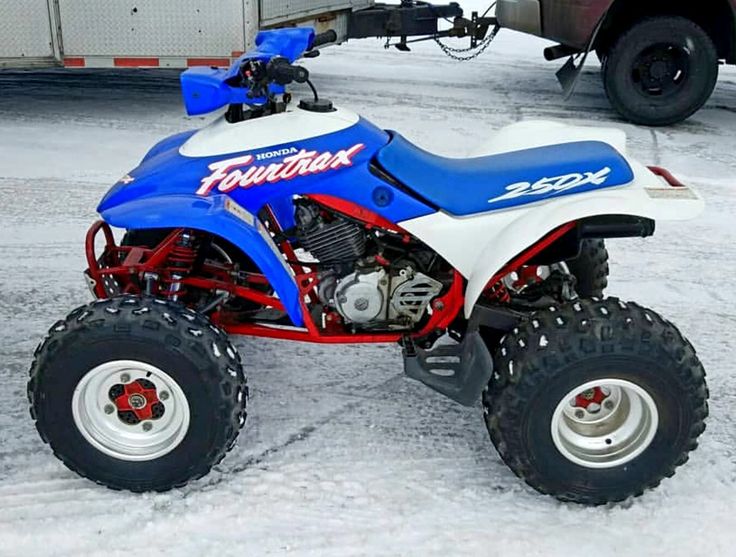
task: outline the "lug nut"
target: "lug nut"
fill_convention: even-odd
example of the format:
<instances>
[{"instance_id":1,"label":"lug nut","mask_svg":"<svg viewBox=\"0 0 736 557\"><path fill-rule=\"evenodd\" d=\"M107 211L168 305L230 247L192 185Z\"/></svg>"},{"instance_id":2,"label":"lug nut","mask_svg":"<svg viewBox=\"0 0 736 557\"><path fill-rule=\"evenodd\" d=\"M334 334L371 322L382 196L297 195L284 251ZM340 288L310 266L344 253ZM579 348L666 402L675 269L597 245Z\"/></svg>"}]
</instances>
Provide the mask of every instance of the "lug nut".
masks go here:
<instances>
[{"instance_id":1,"label":"lug nut","mask_svg":"<svg viewBox=\"0 0 736 557\"><path fill-rule=\"evenodd\" d=\"M129 374L127 373L123 373L122 375L121 373L120 379L122 383L128 383L130 380L131 379Z\"/></svg>"},{"instance_id":2,"label":"lug nut","mask_svg":"<svg viewBox=\"0 0 736 557\"><path fill-rule=\"evenodd\" d=\"M153 425L151 422L145 421L142 425L143 430L148 432L149 431L152 429Z\"/></svg>"},{"instance_id":3,"label":"lug nut","mask_svg":"<svg viewBox=\"0 0 736 557\"><path fill-rule=\"evenodd\" d=\"M169 397L169 395L168 391L161 391L158 396L160 400L164 401L165 399L166 401Z\"/></svg>"},{"instance_id":4,"label":"lug nut","mask_svg":"<svg viewBox=\"0 0 736 557\"><path fill-rule=\"evenodd\" d=\"M595 403L590 403L587 408L588 412L592 413L593 414L597 413L600 411L601 407L599 404Z\"/></svg>"},{"instance_id":5,"label":"lug nut","mask_svg":"<svg viewBox=\"0 0 736 557\"><path fill-rule=\"evenodd\" d=\"M111 404L108 404L104 406L104 412L107 414L111 414L115 411L115 407Z\"/></svg>"}]
</instances>

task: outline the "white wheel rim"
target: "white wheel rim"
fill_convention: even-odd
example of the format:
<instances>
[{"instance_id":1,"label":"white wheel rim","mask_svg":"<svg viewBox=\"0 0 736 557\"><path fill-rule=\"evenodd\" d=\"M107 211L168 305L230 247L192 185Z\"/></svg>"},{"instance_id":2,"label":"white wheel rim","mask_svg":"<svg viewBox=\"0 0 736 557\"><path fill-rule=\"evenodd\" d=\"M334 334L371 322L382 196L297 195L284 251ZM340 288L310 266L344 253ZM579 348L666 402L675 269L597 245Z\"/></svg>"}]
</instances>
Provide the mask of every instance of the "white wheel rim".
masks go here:
<instances>
[{"instance_id":1,"label":"white wheel rim","mask_svg":"<svg viewBox=\"0 0 736 557\"><path fill-rule=\"evenodd\" d=\"M172 377L155 366L142 362L130 360L118 360L102 364L89 371L78 383L72 398L72 411L75 424L86 440L100 451L115 458L128 461L147 461L156 459L170 452L180 444L188 431L190 419L190 411L187 399L183 391ZM118 416L119 408L110 395L110 390L117 385L130 384L138 380L146 380L154 385L159 402L163 405L163 415L157 418L142 420L135 424L126 423ZM132 395L126 399L134 398L137 404L146 402Z\"/></svg>"},{"instance_id":2,"label":"white wheel rim","mask_svg":"<svg viewBox=\"0 0 736 557\"><path fill-rule=\"evenodd\" d=\"M551 421L551 431L553 442L562 455L574 463L589 468L610 468L619 466L636 458L650 445L656 434L658 426L658 413L656 405L650 394L634 383L619 379L607 378L586 383L568 392L557 405Z\"/></svg>"}]
</instances>

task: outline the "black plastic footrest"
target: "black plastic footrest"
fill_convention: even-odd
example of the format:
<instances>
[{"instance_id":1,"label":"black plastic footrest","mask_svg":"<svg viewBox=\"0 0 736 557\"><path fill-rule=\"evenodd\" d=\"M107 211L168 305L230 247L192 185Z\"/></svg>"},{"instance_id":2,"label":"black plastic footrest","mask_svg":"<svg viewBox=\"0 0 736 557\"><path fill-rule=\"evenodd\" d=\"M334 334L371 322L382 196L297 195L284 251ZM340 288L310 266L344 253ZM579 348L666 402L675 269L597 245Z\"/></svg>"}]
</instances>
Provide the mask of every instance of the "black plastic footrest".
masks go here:
<instances>
[{"instance_id":1,"label":"black plastic footrest","mask_svg":"<svg viewBox=\"0 0 736 557\"><path fill-rule=\"evenodd\" d=\"M441 345L427 351L413 346L404 347L405 373L411 378L418 380L431 388L465 406L471 406L476 402L490 379L493 369L493 360L484 342L477 331L468 333L459 345Z\"/></svg>"}]
</instances>

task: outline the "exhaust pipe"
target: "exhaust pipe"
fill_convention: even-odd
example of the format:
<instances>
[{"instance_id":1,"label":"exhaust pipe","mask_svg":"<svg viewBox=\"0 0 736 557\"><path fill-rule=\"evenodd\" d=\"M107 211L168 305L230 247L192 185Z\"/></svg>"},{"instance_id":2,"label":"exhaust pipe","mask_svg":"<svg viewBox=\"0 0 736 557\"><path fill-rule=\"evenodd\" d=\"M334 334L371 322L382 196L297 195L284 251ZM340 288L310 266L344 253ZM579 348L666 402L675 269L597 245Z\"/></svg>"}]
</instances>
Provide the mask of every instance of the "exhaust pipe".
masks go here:
<instances>
[{"instance_id":1,"label":"exhaust pipe","mask_svg":"<svg viewBox=\"0 0 736 557\"><path fill-rule=\"evenodd\" d=\"M545 48L543 52L544 52L544 58L548 61L553 61L558 59L567 57L581 52L580 49L573 47L560 44L554 46Z\"/></svg>"}]
</instances>

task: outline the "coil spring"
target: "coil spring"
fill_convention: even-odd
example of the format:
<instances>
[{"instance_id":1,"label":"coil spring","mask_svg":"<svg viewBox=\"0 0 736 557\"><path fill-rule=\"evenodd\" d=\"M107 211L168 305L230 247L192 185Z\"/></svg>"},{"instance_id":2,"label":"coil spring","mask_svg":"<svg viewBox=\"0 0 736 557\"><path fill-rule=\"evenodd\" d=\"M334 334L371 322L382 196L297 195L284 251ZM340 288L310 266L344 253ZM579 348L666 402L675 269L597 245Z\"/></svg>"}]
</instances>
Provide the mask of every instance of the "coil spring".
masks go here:
<instances>
[{"instance_id":1,"label":"coil spring","mask_svg":"<svg viewBox=\"0 0 736 557\"><path fill-rule=\"evenodd\" d=\"M164 270L171 278L171 284L170 289L165 293L175 300L187 293L186 290L182 288L179 280L190 273L197 257L197 253L194 243L194 238L189 232L183 232L180 236L176 244L173 246L164 266Z\"/></svg>"},{"instance_id":2,"label":"coil spring","mask_svg":"<svg viewBox=\"0 0 736 557\"><path fill-rule=\"evenodd\" d=\"M486 297L492 300L497 301L503 303L507 303L510 299L510 294L508 290L502 281L498 281L498 282L491 286L486 289L484 293Z\"/></svg>"}]
</instances>

